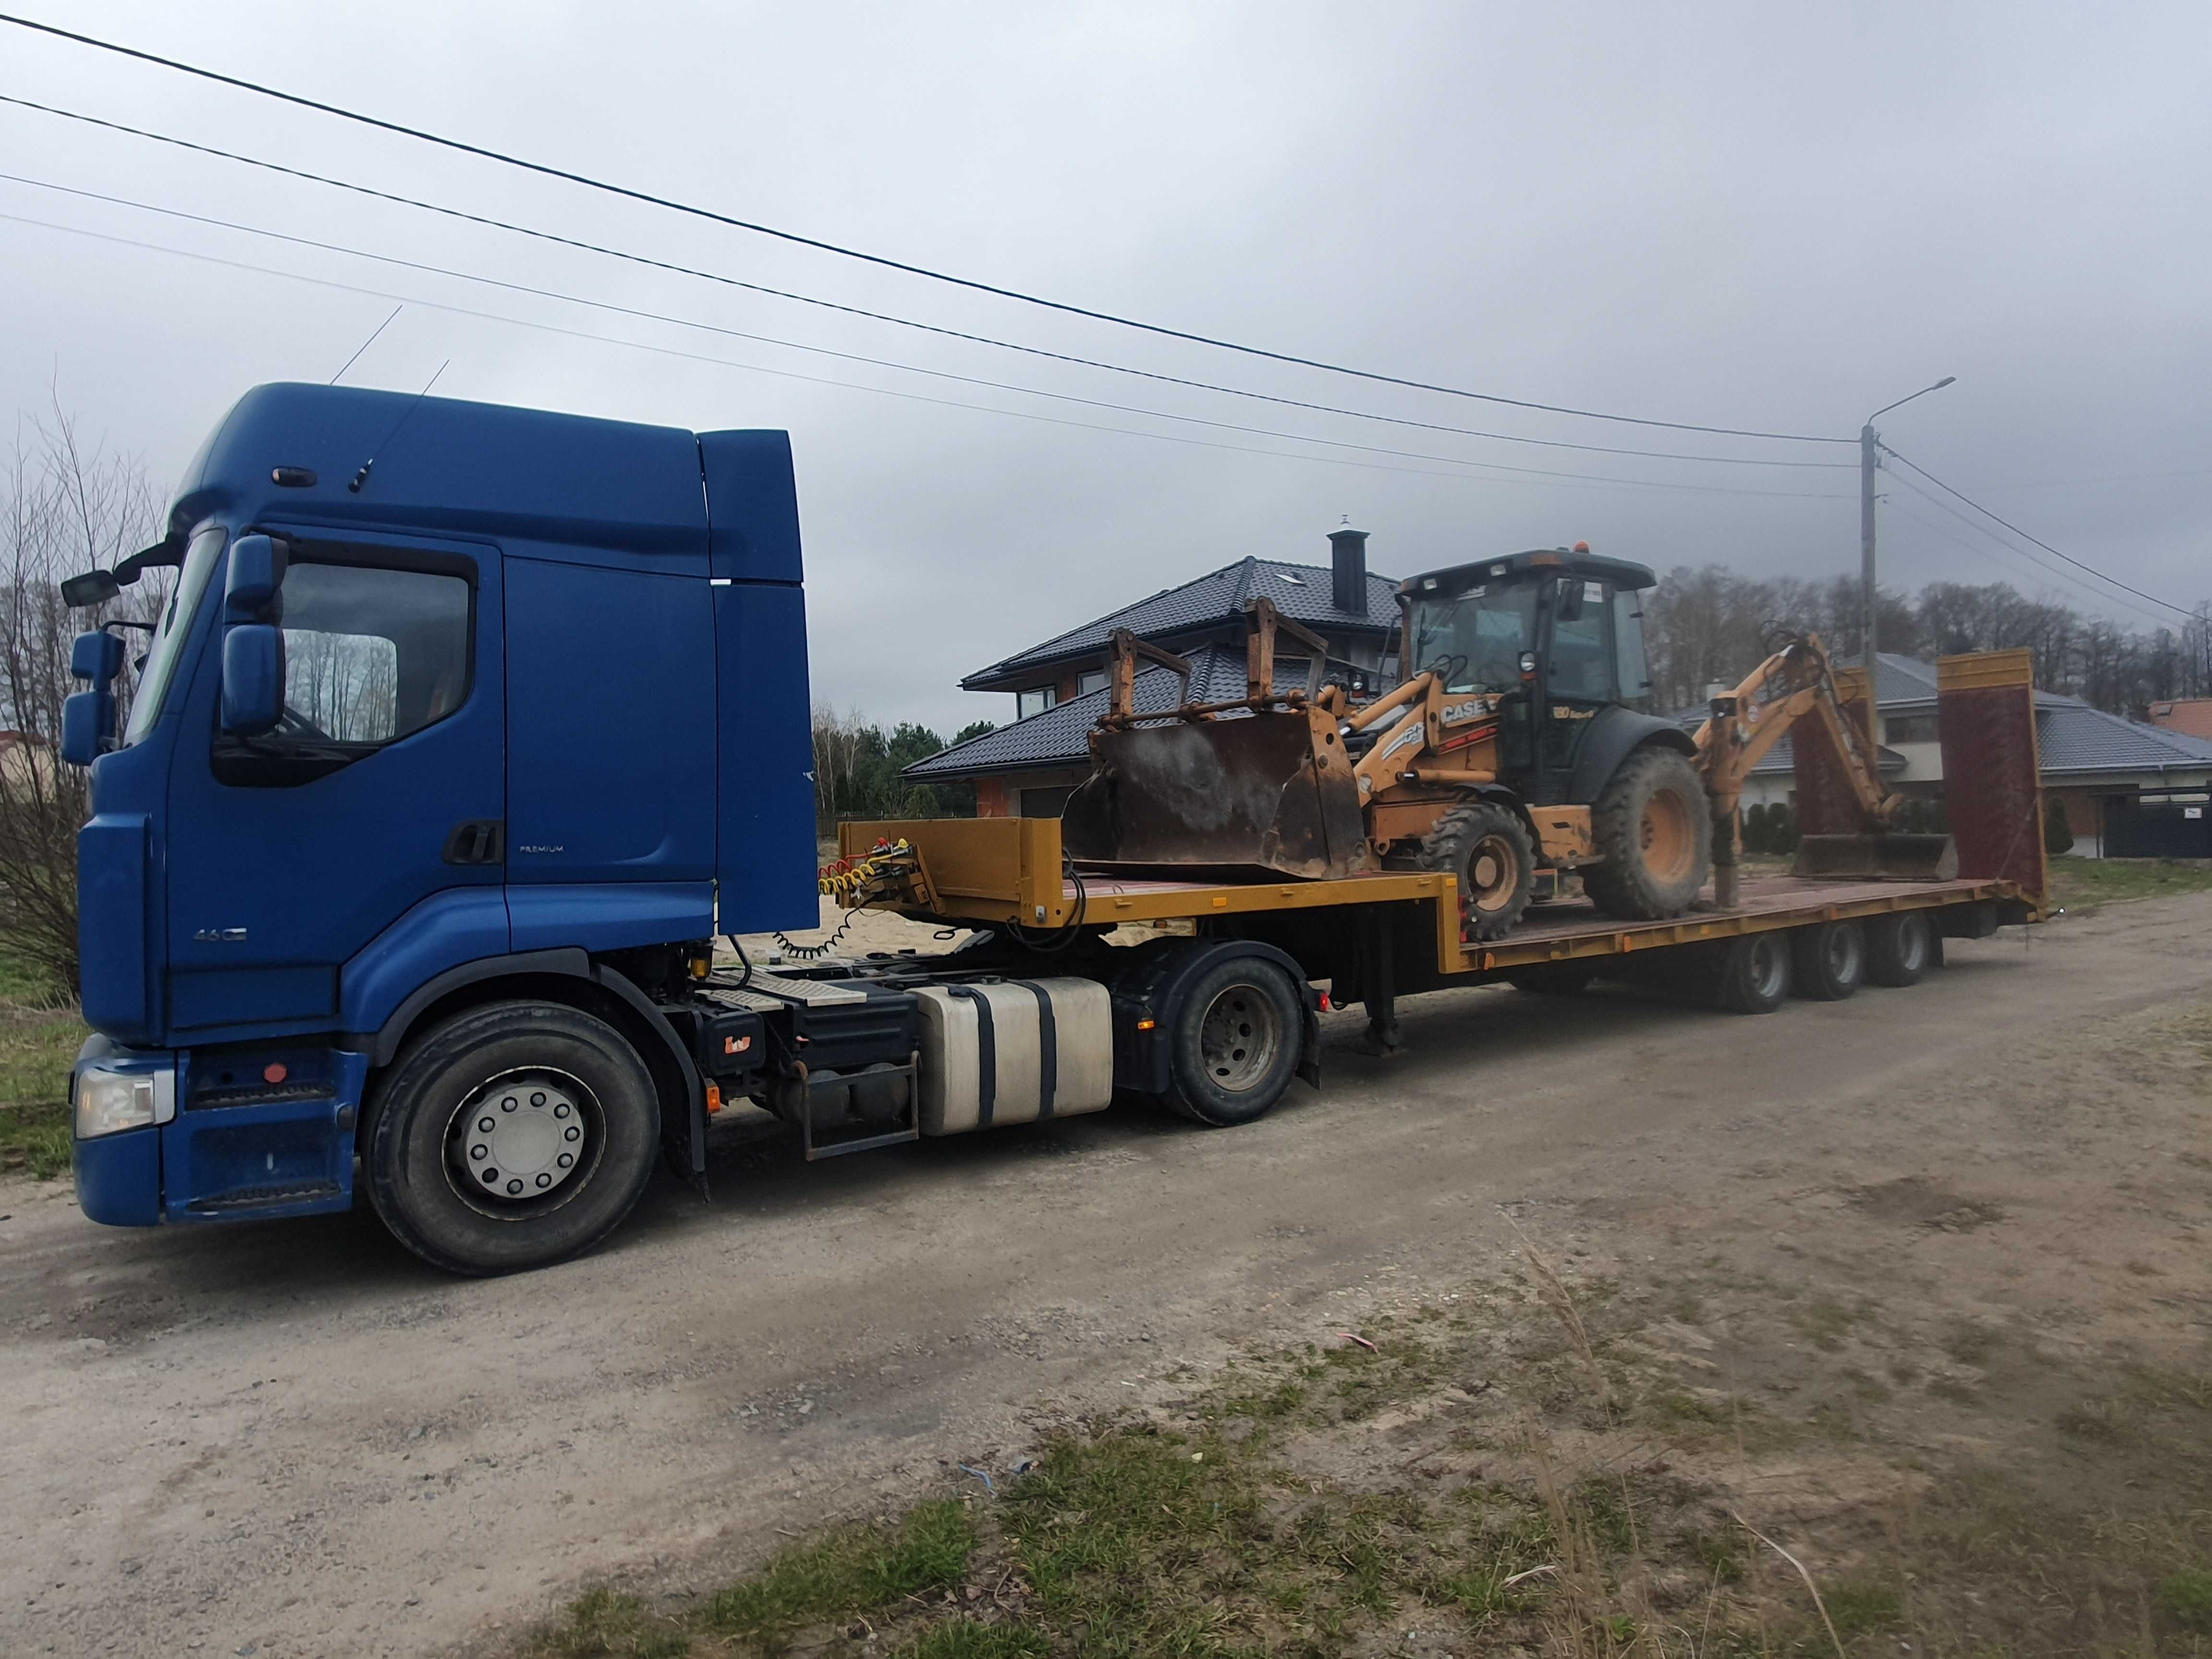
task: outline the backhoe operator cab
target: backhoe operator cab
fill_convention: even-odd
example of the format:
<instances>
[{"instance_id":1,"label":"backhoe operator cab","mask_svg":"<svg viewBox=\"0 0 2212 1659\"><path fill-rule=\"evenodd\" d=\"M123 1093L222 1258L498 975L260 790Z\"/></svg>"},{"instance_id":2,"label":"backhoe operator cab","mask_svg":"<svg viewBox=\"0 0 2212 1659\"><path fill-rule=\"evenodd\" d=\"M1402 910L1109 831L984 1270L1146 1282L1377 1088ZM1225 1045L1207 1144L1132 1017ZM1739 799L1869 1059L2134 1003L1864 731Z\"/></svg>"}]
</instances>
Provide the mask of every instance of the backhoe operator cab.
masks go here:
<instances>
[{"instance_id":1,"label":"backhoe operator cab","mask_svg":"<svg viewBox=\"0 0 2212 1659\"><path fill-rule=\"evenodd\" d=\"M1708 812L1690 737L1652 713L1639 596L1656 581L1648 567L1594 555L1583 546L1525 552L1415 575L1401 586L1406 679L1395 691L1351 715L1343 726L1376 853L1387 867L1451 870L1460 881L1466 939L1494 939L1511 927L1537 890L1539 871L1579 870L1588 895L1609 914L1638 920L1675 915L1691 905L1710 873Z\"/></svg>"}]
</instances>

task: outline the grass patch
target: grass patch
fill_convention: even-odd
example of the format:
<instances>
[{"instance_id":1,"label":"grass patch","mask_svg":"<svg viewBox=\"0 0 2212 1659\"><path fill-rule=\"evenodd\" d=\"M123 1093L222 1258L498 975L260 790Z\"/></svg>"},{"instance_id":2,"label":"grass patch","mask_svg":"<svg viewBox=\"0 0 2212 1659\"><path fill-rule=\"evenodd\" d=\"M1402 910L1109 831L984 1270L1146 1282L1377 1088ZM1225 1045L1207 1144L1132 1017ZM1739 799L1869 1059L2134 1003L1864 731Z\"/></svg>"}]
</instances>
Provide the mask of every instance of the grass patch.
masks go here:
<instances>
[{"instance_id":1,"label":"grass patch","mask_svg":"<svg viewBox=\"0 0 2212 1659\"><path fill-rule=\"evenodd\" d=\"M528 1650L538 1659L674 1659L674 1656L827 1654L854 1659L1231 1659L1277 1654L1314 1659L1392 1651L1519 1652L1542 1659L1796 1659L1834 1651L1802 1578L1776 1555L1785 1548L1810 1572L1847 1659L1897 1649L1939 1659L1988 1653L2212 1652L2212 1483L2203 1477L2212 1428L2212 1379L2136 1364L2071 1372L2080 1394L2036 1453L2017 1445L2002 1473L1931 1462L1910 1396L1827 1358L1822 1340L1867 1337L1875 1304L1774 1289L1730 1311L1726 1392L1705 1385L1713 1363L1675 1356L1650 1327L1680 1305L1664 1294L1585 1296L1530 1253L1530 1279L1480 1294L1455 1316L1370 1320L1362 1336L1249 1357L1194 1396L1152 1414L1066 1430L996 1492L922 1503L898 1522L825 1528L714 1595L663 1606L601 1589L579 1598ZM1961 1363L1993 1357L1991 1327L1944 1326L1932 1341ZM2084 1480L2084 1461L2126 1468L2124 1482Z\"/></svg>"},{"instance_id":2,"label":"grass patch","mask_svg":"<svg viewBox=\"0 0 2212 1659\"><path fill-rule=\"evenodd\" d=\"M2051 902L2069 910L2089 910L2105 903L2127 902L2212 890L2212 860L2098 859L2057 857L2049 862Z\"/></svg>"},{"instance_id":3,"label":"grass patch","mask_svg":"<svg viewBox=\"0 0 2212 1659\"><path fill-rule=\"evenodd\" d=\"M0 1171L25 1170L35 1179L49 1180L68 1173L71 1164L71 1136L67 1106L60 1102L30 1105L0 1105Z\"/></svg>"},{"instance_id":4,"label":"grass patch","mask_svg":"<svg viewBox=\"0 0 2212 1659\"><path fill-rule=\"evenodd\" d=\"M525 1651L544 1659L678 1659L699 1649L772 1656L789 1651L797 1635L817 1626L840 1626L936 1594L939 1601L966 1577L978 1538L968 1508L961 1500L942 1499L919 1504L896 1523L835 1527L777 1553L759 1571L678 1614L653 1610L639 1598L595 1587L571 1603L560 1620L537 1632ZM930 1650L940 1655L1018 1653L1025 1650L950 1646Z\"/></svg>"},{"instance_id":5,"label":"grass patch","mask_svg":"<svg viewBox=\"0 0 2212 1659\"><path fill-rule=\"evenodd\" d=\"M69 1073L86 1030L64 994L4 955L0 955L0 1172L25 1171L39 1180L52 1179L68 1172L71 1153L67 1103Z\"/></svg>"}]
</instances>

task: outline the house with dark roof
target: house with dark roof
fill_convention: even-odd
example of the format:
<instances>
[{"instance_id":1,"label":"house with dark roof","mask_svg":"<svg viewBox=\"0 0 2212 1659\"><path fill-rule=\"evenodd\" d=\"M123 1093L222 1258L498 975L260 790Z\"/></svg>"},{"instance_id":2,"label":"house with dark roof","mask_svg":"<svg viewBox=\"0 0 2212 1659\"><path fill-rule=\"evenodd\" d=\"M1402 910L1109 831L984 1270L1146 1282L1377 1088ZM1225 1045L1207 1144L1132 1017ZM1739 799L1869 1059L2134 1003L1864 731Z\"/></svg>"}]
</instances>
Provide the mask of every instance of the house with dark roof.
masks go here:
<instances>
[{"instance_id":1,"label":"house with dark roof","mask_svg":"<svg viewBox=\"0 0 2212 1659\"><path fill-rule=\"evenodd\" d=\"M2073 696L2039 690L2035 697L2039 766L2045 795L2063 803L2079 852L2112 856L2212 856L2212 741L2173 728L2134 721L2100 710ZM1934 664L1887 653L1878 653L1877 690L1882 726L1879 767L1887 785L1908 797L1940 797L1943 773L1937 720L1937 672ZM1789 801L1795 792L1790 738L1784 735L1752 771L1742 798L1744 805ZM1693 710L1683 717L1692 726L1704 714Z\"/></svg>"},{"instance_id":2,"label":"house with dark roof","mask_svg":"<svg viewBox=\"0 0 2212 1659\"><path fill-rule=\"evenodd\" d=\"M1015 720L908 767L902 775L914 784L964 779L976 783L979 816L1058 816L1070 789L1089 775L1087 734L1107 705L1106 668L1110 637L1120 628L1184 657L1194 668L1189 696L1193 701L1226 701L1245 694L1245 613L1253 599L1266 597L1285 616L1321 636L1328 647L1324 673L1361 690L1396 681L1397 581L1366 568L1366 533L1346 524L1329 534L1330 562L1322 566L1248 556L1022 650L963 678L963 690L1012 694ZM1178 700L1179 677L1150 666L1136 678L1139 708L1171 708ZM1275 659L1279 690L1305 685L1310 663L1286 640Z\"/></svg>"}]
</instances>

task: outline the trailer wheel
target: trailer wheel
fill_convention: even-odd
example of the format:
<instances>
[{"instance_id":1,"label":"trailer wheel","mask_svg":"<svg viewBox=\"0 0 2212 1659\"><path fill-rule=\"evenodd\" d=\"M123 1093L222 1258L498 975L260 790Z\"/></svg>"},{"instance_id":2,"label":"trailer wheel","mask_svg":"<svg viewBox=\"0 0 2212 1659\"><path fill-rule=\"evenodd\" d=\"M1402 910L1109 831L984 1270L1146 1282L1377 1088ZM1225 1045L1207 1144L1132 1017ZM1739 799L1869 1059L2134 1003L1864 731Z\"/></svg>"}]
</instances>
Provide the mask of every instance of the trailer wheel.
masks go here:
<instances>
[{"instance_id":1,"label":"trailer wheel","mask_svg":"<svg viewBox=\"0 0 2212 1659\"><path fill-rule=\"evenodd\" d=\"M1184 991L1174 1031L1168 1103L1181 1115L1209 1127L1231 1127L1257 1120L1276 1103L1297 1073L1303 1027L1299 999L1288 975L1276 964L1255 957L1231 957L1201 973Z\"/></svg>"},{"instance_id":2,"label":"trailer wheel","mask_svg":"<svg viewBox=\"0 0 2212 1659\"><path fill-rule=\"evenodd\" d=\"M1453 873L1458 883L1462 942L1494 940L1508 933L1525 912L1534 890L1534 854L1528 829L1516 813L1492 802L1471 801L1452 808L1440 817L1423 841L1418 868Z\"/></svg>"},{"instance_id":3,"label":"trailer wheel","mask_svg":"<svg viewBox=\"0 0 2212 1659\"><path fill-rule=\"evenodd\" d=\"M1783 931L1772 930L1740 936L1721 948L1717 1000L1723 1011L1748 1014L1771 1013L1780 1007L1790 993L1793 955Z\"/></svg>"},{"instance_id":4,"label":"trailer wheel","mask_svg":"<svg viewBox=\"0 0 2212 1659\"><path fill-rule=\"evenodd\" d=\"M1609 779L1592 807L1592 836L1600 861L1582 870L1585 894L1607 915L1627 920L1656 920L1679 915L1688 909L1710 877L1711 865L1710 811L1697 770L1687 757L1674 750L1652 745L1633 750Z\"/></svg>"},{"instance_id":5,"label":"trailer wheel","mask_svg":"<svg viewBox=\"0 0 2212 1659\"><path fill-rule=\"evenodd\" d=\"M1792 976L1796 994L1813 1000L1842 1000L1854 994L1864 977L1867 962L1866 939L1860 923L1854 919L1820 922L1791 930L1795 957Z\"/></svg>"},{"instance_id":6,"label":"trailer wheel","mask_svg":"<svg viewBox=\"0 0 2212 1659\"><path fill-rule=\"evenodd\" d=\"M1908 987L1917 983L1929 967L1939 964L1936 936L1924 911L1900 911L1870 918L1865 924L1867 980L1879 986Z\"/></svg>"},{"instance_id":7,"label":"trailer wheel","mask_svg":"<svg viewBox=\"0 0 2212 1659\"><path fill-rule=\"evenodd\" d=\"M599 1243L629 1214L647 1186L659 1139L659 1107L649 1072L626 1039L607 1023L563 1004L505 1000L472 1008L440 1024L410 1045L381 1083L362 1152L371 1206L399 1242L432 1264L453 1273L483 1276L534 1267L579 1254Z\"/></svg>"}]
</instances>

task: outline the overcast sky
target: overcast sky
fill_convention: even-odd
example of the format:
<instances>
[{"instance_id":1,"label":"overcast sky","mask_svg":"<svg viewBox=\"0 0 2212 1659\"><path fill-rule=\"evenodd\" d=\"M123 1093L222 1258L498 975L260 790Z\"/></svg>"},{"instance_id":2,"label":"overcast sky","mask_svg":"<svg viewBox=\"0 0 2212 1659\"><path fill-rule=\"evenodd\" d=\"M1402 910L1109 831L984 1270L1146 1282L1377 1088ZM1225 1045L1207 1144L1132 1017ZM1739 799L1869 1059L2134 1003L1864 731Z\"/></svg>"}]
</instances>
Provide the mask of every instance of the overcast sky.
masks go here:
<instances>
[{"instance_id":1,"label":"overcast sky","mask_svg":"<svg viewBox=\"0 0 2212 1659\"><path fill-rule=\"evenodd\" d=\"M750 219L1089 307L1291 352L1510 397L1686 422L1849 436L1872 410L1948 374L1960 382L1884 419L1884 440L2052 544L2164 599L2212 598L2212 483L2204 389L2212 352L2212 13L2203 5L592 5L21 0L46 20ZM786 426L798 455L817 699L939 727L1011 714L1012 698L958 692L960 675L1119 605L1247 554L1320 562L1343 514L1371 531L1370 563L1393 576L1498 550L1574 541L1661 567L1717 559L1749 572L1820 577L1857 568L1856 471L1705 464L1547 449L1302 411L956 342L572 252L0 105L0 171L708 325L653 321L0 181L0 394L18 411L60 404L167 487L226 406L257 381L328 379L402 297L408 305L347 379L413 392L449 358L438 392L689 427ZM1856 464L1852 448L1738 441L1526 412L1260 362L988 298L582 191L61 42L0 29L0 90L766 284L1120 364L1418 421L1640 449ZM1884 476L1884 580L2008 580L2140 627L2160 615L2053 578ZM26 218L235 261L242 269L16 222ZM1458 465L1475 461L1671 486L1563 481Z\"/></svg>"}]
</instances>

